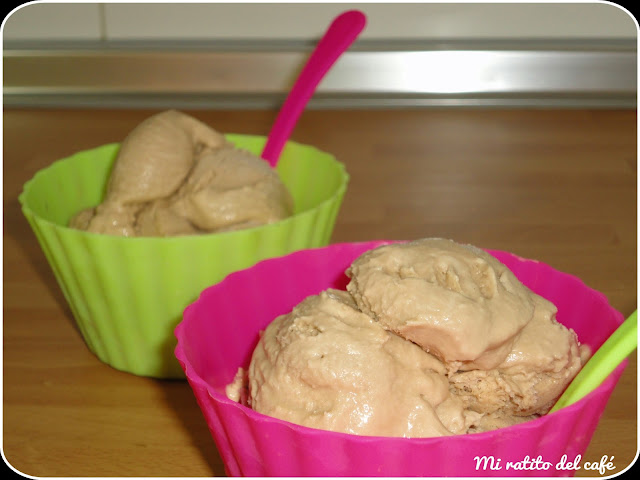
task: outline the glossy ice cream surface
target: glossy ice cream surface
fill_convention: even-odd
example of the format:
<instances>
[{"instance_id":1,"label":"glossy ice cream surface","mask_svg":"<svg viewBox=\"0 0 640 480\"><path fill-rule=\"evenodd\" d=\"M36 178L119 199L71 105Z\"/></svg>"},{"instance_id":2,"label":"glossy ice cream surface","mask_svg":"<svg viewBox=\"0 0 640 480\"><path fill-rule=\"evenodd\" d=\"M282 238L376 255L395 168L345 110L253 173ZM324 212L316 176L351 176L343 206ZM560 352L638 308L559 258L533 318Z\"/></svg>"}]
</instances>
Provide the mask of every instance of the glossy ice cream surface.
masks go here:
<instances>
[{"instance_id":1,"label":"glossy ice cream surface","mask_svg":"<svg viewBox=\"0 0 640 480\"><path fill-rule=\"evenodd\" d=\"M172 236L234 230L262 225L283 219L291 215L293 210L292 198L275 171L265 161L245 150L237 149L220 134L195 118L174 110L169 110L148 118L131 131L122 143L110 177L104 201L96 207L79 212L70 222L70 226L92 232L126 236Z\"/></svg>"},{"instance_id":2,"label":"glossy ice cream surface","mask_svg":"<svg viewBox=\"0 0 640 480\"><path fill-rule=\"evenodd\" d=\"M386 245L362 254L346 271L350 280L346 292L331 289L304 300L289 313L276 318L262 333L247 372L241 372L228 390L228 395L262 413L310 427L363 435L418 437L439 436L485 431L525 421L546 413L586 359L588 352L579 344L575 333L555 321L556 308L548 301L530 291L500 262L480 249L443 239L425 239L407 243Z\"/></svg>"}]
</instances>

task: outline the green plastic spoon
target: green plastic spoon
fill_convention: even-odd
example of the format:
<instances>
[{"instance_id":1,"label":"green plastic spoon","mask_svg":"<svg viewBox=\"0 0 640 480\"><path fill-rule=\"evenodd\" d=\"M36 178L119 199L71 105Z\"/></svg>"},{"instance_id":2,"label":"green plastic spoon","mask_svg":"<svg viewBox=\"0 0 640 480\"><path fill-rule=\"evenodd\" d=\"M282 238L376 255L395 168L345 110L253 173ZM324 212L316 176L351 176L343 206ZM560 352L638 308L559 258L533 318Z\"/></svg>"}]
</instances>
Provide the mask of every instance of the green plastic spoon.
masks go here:
<instances>
[{"instance_id":1,"label":"green plastic spoon","mask_svg":"<svg viewBox=\"0 0 640 480\"><path fill-rule=\"evenodd\" d=\"M575 377L550 411L550 413L576 402L596 388L637 346L637 309L622 323L586 363L579 373Z\"/></svg>"}]
</instances>

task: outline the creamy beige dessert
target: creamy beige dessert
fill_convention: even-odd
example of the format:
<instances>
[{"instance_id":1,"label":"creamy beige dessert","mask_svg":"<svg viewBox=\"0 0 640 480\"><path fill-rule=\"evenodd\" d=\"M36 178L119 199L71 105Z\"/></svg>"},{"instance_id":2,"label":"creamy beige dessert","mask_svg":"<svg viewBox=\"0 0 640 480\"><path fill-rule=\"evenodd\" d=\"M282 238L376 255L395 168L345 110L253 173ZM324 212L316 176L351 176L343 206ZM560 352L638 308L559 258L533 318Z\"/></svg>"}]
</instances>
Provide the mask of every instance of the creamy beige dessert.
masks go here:
<instances>
[{"instance_id":1,"label":"creamy beige dessert","mask_svg":"<svg viewBox=\"0 0 640 480\"><path fill-rule=\"evenodd\" d=\"M169 110L148 118L131 131L122 143L110 177L104 201L96 207L79 212L70 222L70 226L92 232L126 236L172 236L225 231L252 227L277 221L292 215L294 201L285 186L269 164L250 152L236 148L222 135L198 120L181 112Z\"/></svg>"},{"instance_id":2,"label":"creamy beige dessert","mask_svg":"<svg viewBox=\"0 0 640 480\"><path fill-rule=\"evenodd\" d=\"M450 393L444 365L419 347L386 330L377 322L359 310L347 292L329 290L305 300L288 315L277 318L265 331L253 355L248 374L251 407L260 412L307 426L356 434L406 436L438 436L452 433L465 433L479 415L464 409L462 403Z\"/></svg>"},{"instance_id":3,"label":"creamy beige dessert","mask_svg":"<svg viewBox=\"0 0 640 480\"><path fill-rule=\"evenodd\" d=\"M587 359L588 349L580 346L575 333L555 321L556 307L521 284L508 268L483 250L444 239L424 239L413 242L383 246L360 255L346 271L350 279L346 292L331 289L306 299L288 313L277 318L262 332L247 372L241 370L226 394L259 412L305 426L354 434L409 437L441 436L486 431L535 418L546 413Z\"/></svg>"},{"instance_id":4,"label":"creamy beige dessert","mask_svg":"<svg viewBox=\"0 0 640 480\"><path fill-rule=\"evenodd\" d=\"M524 286L507 267L483 250L444 239L426 239L410 243L386 246L367 252L353 262L347 273L351 280L347 287L360 309L379 321L384 327L413 342L440 359L447 367L453 390L475 409L487 414L496 412L519 416L537 414L548 410L567 384L581 367L581 354L575 333L555 321L556 307Z\"/></svg>"}]
</instances>

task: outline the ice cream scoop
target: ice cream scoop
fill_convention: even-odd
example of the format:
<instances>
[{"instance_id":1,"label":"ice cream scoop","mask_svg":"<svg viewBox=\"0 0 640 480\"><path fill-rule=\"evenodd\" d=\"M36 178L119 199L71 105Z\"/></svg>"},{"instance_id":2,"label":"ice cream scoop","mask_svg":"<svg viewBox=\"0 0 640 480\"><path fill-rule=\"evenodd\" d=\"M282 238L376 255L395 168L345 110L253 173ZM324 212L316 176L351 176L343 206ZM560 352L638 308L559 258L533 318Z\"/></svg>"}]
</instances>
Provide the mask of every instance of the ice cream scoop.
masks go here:
<instances>
[{"instance_id":1,"label":"ice cream scoop","mask_svg":"<svg viewBox=\"0 0 640 480\"><path fill-rule=\"evenodd\" d=\"M621 324L587 362L569 385L550 411L550 413L576 402L599 386L602 382L637 346L637 309Z\"/></svg>"},{"instance_id":2,"label":"ice cream scoop","mask_svg":"<svg viewBox=\"0 0 640 480\"><path fill-rule=\"evenodd\" d=\"M261 156L273 166L277 164L279 156L299 117L321 80L344 51L352 44L363 29L366 23L366 16L358 10L349 10L341 14L334 19L310 56L279 112L269 134Z\"/></svg>"},{"instance_id":3,"label":"ice cream scoop","mask_svg":"<svg viewBox=\"0 0 640 480\"><path fill-rule=\"evenodd\" d=\"M128 236L162 237L220 232L255 227L279 221L291 216L293 212L293 198L276 171L268 163L252 152L237 147L223 135L191 116L175 110L166 110L146 119L130 132L120 146L109 180L104 200L98 205L81 211L71 219L70 226L95 233Z\"/></svg>"}]
</instances>

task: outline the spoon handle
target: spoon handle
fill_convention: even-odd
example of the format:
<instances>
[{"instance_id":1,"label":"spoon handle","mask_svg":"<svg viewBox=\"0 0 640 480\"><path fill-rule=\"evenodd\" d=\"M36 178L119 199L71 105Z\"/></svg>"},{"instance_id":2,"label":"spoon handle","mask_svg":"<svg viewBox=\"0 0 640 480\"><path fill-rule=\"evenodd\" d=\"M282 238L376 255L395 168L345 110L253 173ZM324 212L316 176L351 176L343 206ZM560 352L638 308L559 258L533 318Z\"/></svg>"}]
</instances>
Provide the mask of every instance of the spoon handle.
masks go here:
<instances>
[{"instance_id":1,"label":"spoon handle","mask_svg":"<svg viewBox=\"0 0 640 480\"><path fill-rule=\"evenodd\" d=\"M637 347L637 309L621 324L605 342L586 363L567 388L550 411L550 413L576 402L593 390Z\"/></svg>"},{"instance_id":2,"label":"spoon handle","mask_svg":"<svg viewBox=\"0 0 640 480\"><path fill-rule=\"evenodd\" d=\"M350 10L341 14L334 19L312 53L278 114L270 132L261 157L275 167L281 152L293 129L301 113L321 80L330 68L340 56L353 42L365 26L366 18L362 12L355 10Z\"/></svg>"}]
</instances>

